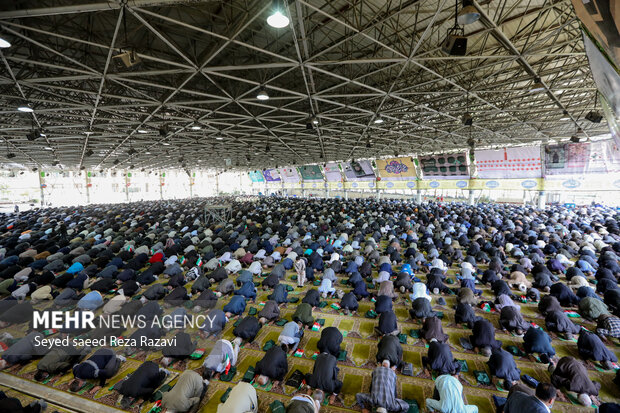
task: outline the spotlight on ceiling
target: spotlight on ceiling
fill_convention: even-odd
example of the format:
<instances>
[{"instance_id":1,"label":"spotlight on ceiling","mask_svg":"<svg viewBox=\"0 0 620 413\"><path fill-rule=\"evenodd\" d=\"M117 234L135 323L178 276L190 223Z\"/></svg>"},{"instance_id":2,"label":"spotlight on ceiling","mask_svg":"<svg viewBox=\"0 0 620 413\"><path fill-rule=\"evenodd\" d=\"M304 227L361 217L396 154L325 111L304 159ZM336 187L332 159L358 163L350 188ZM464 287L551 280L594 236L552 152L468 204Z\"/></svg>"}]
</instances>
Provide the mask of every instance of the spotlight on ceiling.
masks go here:
<instances>
[{"instance_id":1,"label":"spotlight on ceiling","mask_svg":"<svg viewBox=\"0 0 620 413\"><path fill-rule=\"evenodd\" d=\"M459 12L458 11L457 20L458 24L462 25L466 25L471 24L475 22L480 19L480 14L477 9L473 5L472 0L463 0L462 3L463 6Z\"/></svg>"},{"instance_id":2,"label":"spotlight on ceiling","mask_svg":"<svg viewBox=\"0 0 620 413\"><path fill-rule=\"evenodd\" d=\"M593 123L599 123L602 121L603 117L601 113L597 111L590 111L584 118Z\"/></svg>"},{"instance_id":3,"label":"spotlight on ceiling","mask_svg":"<svg viewBox=\"0 0 620 413\"><path fill-rule=\"evenodd\" d=\"M529 91L532 93L536 93L541 92L545 90L545 86L542 83L540 78L538 77L537 76L534 80L534 82L530 88Z\"/></svg>"},{"instance_id":4,"label":"spotlight on ceiling","mask_svg":"<svg viewBox=\"0 0 620 413\"><path fill-rule=\"evenodd\" d=\"M312 116L311 119L311 123L315 125L318 125L319 124L319 120L316 116Z\"/></svg>"},{"instance_id":5,"label":"spotlight on ceiling","mask_svg":"<svg viewBox=\"0 0 620 413\"><path fill-rule=\"evenodd\" d=\"M267 92L264 88L261 88L258 92L256 98L259 100L264 101L269 99L269 96Z\"/></svg>"},{"instance_id":6,"label":"spotlight on ceiling","mask_svg":"<svg viewBox=\"0 0 620 413\"><path fill-rule=\"evenodd\" d=\"M117 159L115 159L113 163L115 165L117 165L121 162Z\"/></svg>"},{"instance_id":7,"label":"spotlight on ceiling","mask_svg":"<svg viewBox=\"0 0 620 413\"><path fill-rule=\"evenodd\" d=\"M39 169L37 167L33 167L32 170L32 172L35 172Z\"/></svg>"},{"instance_id":8,"label":"spotlight on ceiling","mask_svg":"<svg viewBox=\"0 0 620 413\"><path fill-rule=\"evenodd\" d=\"M26 113L31 113L34 111L31 103L25 103L27 104L20 105L17 109L18 111Z\"/></svg>"},{"instance_id":9,"label":"spotlight on ceiling","mask_svg":"<svg viewBox=\"0 0 620 413\"><path fill-rule=\"evenodd\" d=\"M26 135L27 140L32 141L45 136L40 129L34 129Z\"/></svg>"},{"instance_id":10,"label":"spotlight on ceiling","mask_svg":"<svg viewBox=\"0 0 620 413\"><path fill-rule=\"evenodd\" d=\"M9 153L5 156L9 159L12 159L16 157L17 156L13 153Z\"/></svg>"},{"instance_id":11,"label":"spotlight on ceiling","mask_svg":"<svg viewBox=\"0 0 620 413\"><path fill-rule=\"evenodd\" d=\"M54 166L55 166L59 165L59 161L58 160L54 160L51 165Z\"/></svg>"},{"instance_id":12,"label":"spotlight on ceiling","mask_svg":"<svg viewBox=\"0 0 620 413\"><path fill-rule=\"evenodd\" d=\"M366 143L366 148L371 148L371 143L369 139Z\"/></svg>"},{"instance_id":13,"label":"spotlight on ceiling","mask_svg":"<svg viewBox=\"0 0 620 413\"><path fill-rule=\"evenodd\" d=\"M86 168L87 167L84 166L80 167L80 170L85 170Z\"/></svg>"},{"instance_id":14,"label":"spotlight on ceiling","mask_svg":"<svg viewBox=\"0 0 620 413\"><path fill-rule=\"evenodd\" d=\"M375 118L373 122L376 124L382 124L384 121L380 115L376 115L378 116Z\"/></svg>"},{"instance_id":15,"label":"spotlight on ceiling","mask_svg":"<svg viewBox=\"0 0 620 413\"><path fill-rule=\"evenodd\" d=\"M130 68L140 63L141 61L140 57L138 56L134 49L122 52L112 57L118 61L116 62L121 62L126 68ZM119 64L118 65L119 67L123 67Z\"/></svg>"},{"instance_id":16,"label":"spotlight on ceiling","mask_svg":"<svg viewBox=\"0 0 620 413\"><path fill-rule=\"evenodd\" d=\"M91 149L89 149L85 152L85 156L88 157L92 156L94 153L95 152Z\"/></svg>"},{"instance_id":17,"label":"spotlight on ceiling","mask_svg":"<svg viewBox=\"0 0 620 413\"><path fill-rule=\"evenodd\" d=\"M467 37L465 37L463 29L457 26L449 29L445 40L441 46L443 52L449 55L456 56L465 56L467 49Z\"/></svg>"},{"instance_id":18,"label":"spotlight on ceiling","mask_svg":"<svg viewBox=\"0 0 620 413\"><path fill-rule=\"evenodd\" d=\"M127 153L129 154L127 155L131 155L129 156L136 154L137 152L134 148L130 148Z\"/></svg>"},{"instance_id":19,"label":"spotlight on ceiling","mask_svg":"<svg viewBox=\"0 0 620 413\"><path fill-rule=\"evenodd\" d=\"M11 47L11 43L5 39L1 37L0 38L0 48L7 48Z\"/></svg>"},{"instance_id":20,"label":"spotlight on ceiling","mask_svg":"<svg viewBox=\"0 0 620 413\"><path fill-rule=\"evenodd\" d=\"M471 114L467 113L464 116L463 114L462 121L463 125L468 126L472 126L473 122L473 118L472 118Z\"/></svg>"},{"instance_id":21,"label":"spotlight on ceiling","mask_svg":"<svg viewBox=\"0 0 620 413\"><path fill-rule=\"evenodd\" d=\"M284 0L273 0L273 12L267 19L267 23L271 26L275 28L283 28L289 25L289 18L285 15Z\"/></svg>"},{"instance_id":22,"label":"spotlight on ceiling","mask_svg":"<svg viewBox=\"0 0 620 413\"><path fill-rule=\"evenodd\" d=\"M160 136L164 137L169 133L169 129L168 125L165 124L161 126L158 131Z\"/></svg>"},{"instance_id":23,"label":"spotlight on ceiling","mask_svg":"<svg viewBox=\"0 0 620 413\"><path fill-rule=\"evenodd\" d=\"M267 144L265 148L266 153L267 152L270 152L271 149L269 144Z\"/></svg>"}]
</instances>

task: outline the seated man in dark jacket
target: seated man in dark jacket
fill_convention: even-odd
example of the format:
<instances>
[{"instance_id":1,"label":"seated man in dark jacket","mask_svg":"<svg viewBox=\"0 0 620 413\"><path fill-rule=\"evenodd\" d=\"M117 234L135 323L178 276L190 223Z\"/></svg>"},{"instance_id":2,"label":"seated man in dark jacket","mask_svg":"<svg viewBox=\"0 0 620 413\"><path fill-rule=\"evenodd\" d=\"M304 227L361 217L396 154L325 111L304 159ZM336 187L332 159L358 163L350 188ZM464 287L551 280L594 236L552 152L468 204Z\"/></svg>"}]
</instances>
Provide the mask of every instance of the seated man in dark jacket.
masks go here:
<instances>
[{"instance_id":1,"label":"seated man in dark jacket","mask_svg":"<svg viewBox=\"0 0 620 413\"><path fill-rule=\"evenodd\" d=\"M247 316L234 328L233 333L234 335L250 343L252 343L259 331L262 326L260 322L256 317L252 316Z\"/></svg>"},{"instance_id":2,"label":"seated man in dark jacket","mask_svg":"<svg viewBox=\"0 0 620 413\"><path fill-rule=\"evenodd\" d=\"M570 356L566 356L561 358L555 366L550 366L551 373L551 382L555 387L560 388L564 387L568 391L577 393L579 401L583 406L590 406L600 390L601 384L590 379L587 369L583 363Z\"/></svg>"},{"instance_id":3,"label":"seated man in dark jacket","mask_svg":"<svg viewBox=\"0 0 620 413\"><path fill-rule=\"evenodd\" d=\"M126 360L124 357L116 354L110 349L102 348L97 351L85 361L72 367L73 369L74 379L70 385L70 391L77 392L83 386L85 380L94 379L99 379L99 386L103 386L106 380L114 376L118 371L122 362Z\"/></svg>"},{"instance_id":4,"label":"seated man in dark jacket","mask_svg":"<svg viewBox=\"0 0 620 413\"><path fill-rule=\"evenodd\" d=\"M581 329L577 343L579 355L586 360L600 361L604 368L608 370L613 367L611 363L614 363L618 361L617 357L602 341L595 333L582 329Z\"/></svg>"},{"instance_id":5,"label":"seated man in dark jacket","mask_svg":"<svg viewBox=\"0 0 620 413\"><path fill-rule=\"evenodd\" d=\"M145 399L149 398L154 392L165 380L169 373L166 369L159 369L158 365L151 361L146 361L133 373L124 381L120 384L119 393L124 396L121 402L121 407L127 410L134 400Z\"/></svg>"},{"instance_id":6,"label":"seated man in dark jacket","mask_svg":"<svg viewBox=\"0 0 620 413\"><path fill-rule=\"evenodd\" d=\"M175 341L175 345L167 345L162 348L162 355L164 356L161 361L161 365L167 366L171 363L189 358L196 348L198 342L192 342L191 337L188 333L182 332L178 332L174 337Z\"/></svg>"},{"instance_id":7,"label":"seated man in dark jacket","mask_svg":"<svg viewBox=\"0 0 620 413\"><path fill-rule=\"evenodd\" d=\"M492 349L492 353L487 363L490 369L490 373L500 379L504 379L504 389L507 390L520 379L520 371L517 367L513 356L508 352L500 348Z\"/></svg>"},{"instance_id":8,"label":"seated man in dark jacket","mask_svg":"<svg viewBox=\"0 0 620 413\"><path fill-rule=\"evenodd\" d=\"M419 297L412 301L412 309L409 310L409 313L412 319L419 319L423 320L429 317L435 316L435 312L432 309L430 302L427 298L423 297Z\"/></svg>"},{"instance_id":9,"label":"seated man in dark jacket","mask_svg":"<svg viewBox=\"0 0 620 413\"><path fill-rule=\"evenodd\" d=\"M323 390L327 394L331 394L330 400L332 403L336 396L341 390L343 384L338 378L339 369L337 366L337 358L328 353L320 353L314 364L313 371L306 376L306 382L311 388Z\"/></svg>"},{"instance_id":10,"label":"seated man in dark jacket","mask_svg":"<svg viewBox=\"0 0 620 413\"><path fill-rule=\"evenodd\" d=\"M563 334L567 340L573 340L573 335L579 333L581 327L573 323L563 311L552 311L547 313L545 320L546 326L548 331L553 332L559 334Z\"/></svg>"},{"instance_id":11,"label":"seated man in dark jacket","mask_svg":"<svg viewBox=\"0 0 620 413\"><path fill-rule=\"evenodd\" d=\"M471 336L470 337L470 341L476 352L479 350L486 356L490 356L492 349L501 347L501 341L495 340L495 329L491 322L485 319L479 319L474 323Z\"/></svg>"},{"instance_id":12,"label":"seated man in dark jacket","mask_svg":"<svg viewBox=\"0 0 620 413\"><path fill-rule=\"evenodd\" d=\"M403 352L401 344L398 337L391 335L386 335L381 338L378 344L378 351L377 349L376 361L381 364L384 360L388 360L391 366L399 367L402 362L402 358Z\"/></svg>"},{"instance_id":13,"label":"seated man in dark jacket","mask_svg":"<svg viewBox=\"0 0 620 413\"><path fill-rule=\"evenodd\" d=\"M549 363L549 358L555 355L555 351L551 344L552 341L548 334L541 329L531 326L526 332L524 336L524 349L527 354L539 353L541 362L545 364Z\"/></svg>"},{"instance_id":14,"label":"seated man in dark jacket","mask_svg":"<svg viewBox=\"0 0 620 413\"><path fill-rule=\"evenodd\" d=\"M424 368L438 373L438 375L447 374L453 375L460 372L461 366L453 356L449 344L439 342L434 339L432 339L429 345L428 353L428 357L422 356L422 363Z\"/></svg>"},{"instance_id":15,"label":"seated man in dark jacket","mask_svg":"<svg viewBox=\"0 0 620 413\"><path fill-rule=\"evenodd\" d=\"M320 352L326 352L333 355L333 356L337 357L340 351L340 346L343 340L343 336L339 329L335 327L327 327L322 329L320 338L317 344L317 347Z\"/></svg>"},{"instance_id":16,"label":"seated man in dark jacket","mask_svg":"<svg viewBox=\"0 0 620 413\"><path fill-rule=\"evenodd\" d=\"M549 413L555 401L557 394L557 389L552 385L548 383L544 383L540 382L536 388L535 395L531 395L520 391L511 391L504 406L503 411L505 413L522 413L526 412L531 413Z\"/></svg>"},{"instance_id":17,"label":"seated man in dark jacket","mask_svg":"<svg viewBox=\"0 0 620 413\"><path fill-rule=\"evenodd\" d=\"M388 312L381 313L377 327L375 327L375 332L378 336L389 335L398 335L399 331L397 321L397 317L393 311L386 311Z\"/></svg>"},{"instance_id":18,"label":"seated man in dark jacket","mask_svg":"<svg viewBox=\"0 0 620 413\"><path fill-rule=\"evenodd\" d=\"M306 292L306 294L304 297L301 302L309 304L310 306L314 308L319 306L320 302L320 294L317 289L311 289Z\"/></svg>"},{"instance_id":19,"label":"seated man in dark jacket","mask_svg":"<svg viewBox=\"0 0 620 413\"><path fill-rule=\"evenodd\" d=\"M48 377L64 372L78 362L90 352L90 348L85 347L80 350L76 349L70 342L68 346L55 346L37 363L37 371L34 377L36 381L42 381Z\"/></svg>"},{"instance_id":20,"label":"seated man in dark jacket","mask_svg":"<svg viewBox=\"0 0 620 413\"><path fill-rule=\"evenodd\" d=\"M287 352L280 346L274 346L269 349L261 360L257 362L255 369L255 374L258 375L257 382L262 386L266 385L271 379L277 387L279 382L283 380L288 371Z\"/></svg>"},{"instance_id":21,"label":"seated man in dark jacket","mask_svg":"<svg viewBox=\"0 0 620 413\"><path fill-rule=\"evenodd\" d=\"M355 313L358 309L359 306L358 301L354 293L352 292L347 292L342 298L340 304L341 309L345 312L344 313L348 315L350 311L351 312Z\"/></svg>"}]
</instances>

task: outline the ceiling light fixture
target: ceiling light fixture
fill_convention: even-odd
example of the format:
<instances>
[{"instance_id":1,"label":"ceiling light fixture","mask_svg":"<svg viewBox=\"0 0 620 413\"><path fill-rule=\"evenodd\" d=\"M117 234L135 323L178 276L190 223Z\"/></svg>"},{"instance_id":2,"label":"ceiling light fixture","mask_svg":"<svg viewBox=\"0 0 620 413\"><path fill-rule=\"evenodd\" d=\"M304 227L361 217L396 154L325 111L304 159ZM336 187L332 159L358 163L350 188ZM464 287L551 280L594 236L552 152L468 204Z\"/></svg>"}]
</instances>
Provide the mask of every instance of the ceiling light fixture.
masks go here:
<instances>
[{"instance_id":1,"label":"ceiling light fixture","mask_svg":"<svg viewBox=\"0 0 620 413\"><path fill-rule=\"evenodd\" d=\"M374 119L374 123L377 124L382 124L384 121L380 115L379 115Z\"/></svg>"},{"instance_id":2,"label":"ceiling light fixture","mask_svg":"<svg viewBox=\"0 0 620 413\"><path fill-rule=\"evenodd\" d=\"M1 37L0 38L0 48L7 48L11 47L11 43L5 39Z\"/></svg>"},{"instance_id":3,"label":"ceiling light fixture","mask_svg":"<svg viewBox=\"0 0 620 413\"><path fill-rule=\"evenodd\" d=\"M194 130L200 130L201 128L201 126L199 125L195 125L191 126L191 129Z\"/></svg>"},{"instance_id":4,"label":"ceiling light fixture","mask_svg":"<svg viewBox=\"0 0 620 413\"><path fill-rule=\"evenodd\" d=\"M149 132L146 130L142 129L138 129L138 131L137 132L141 134L146 134Z\"/></svg>"},{"instance_id":5,"label":"ceiling light fixture","mask_svg":"<svg viewBox=\"0 0 620 413\"><path fill-rule=\"evenodd\" d=\"M166 142L163 142L162 145L165 146L170 146L170 143Z\"/></svg>"},{"instance_id":6,"label":"ceiling light fixture","mask_svg":"<svg viewBox=\"0 0 620 413\"><path fill-rule=\"evenodd\" d=\"M457 18L457 22L462 25L466 25L471 24L479 20L480 14L473 4L472 0L463 0L462 3L463 7L458 13Z\"/></svg>"},{"instance_id":7,"label":"ceiling light fixture","mask_svg":"<svg viewBox=\"0 0 620 413\"><path fill-rule=\"evenodd\" d=\"M223 137L216 137L216 140L220 140L220 141L224 139Z\"/></svg>"},{"instance_id":8,"label":"ceiling light fixture","mask_svg":"<svg viewBox=\"0 0 620 413\"><path fill-rule=\"evenodd\" d=\"M256 98L259 100L264 101L269 99L270 98L267 92L264 88L261 88L258 92Z\"/></svg>"},{"instance_id":9,"label":"ceiling light fixture","mask_svg":"<svg viewBox=\"0 0 620 413\"><path fill-rule=\"evenodd\" d=\"M602 121L603 117L601 113L595 110L594 111L590 111L585 117L585 119L593 123L599 123Z\"/></svg>"},{"instance_id":10,"label":"ceiling light fixture","mask_svg":"<svg viewBox=\"0 0 620 413\"><path fill-rule=\"evenodd\" d=\"M283 28L289 25L289 18L284 14L285 10L283 0L273 0L273 12L267 19L267 23L271 26L275 28Z\"/></svg>"},{"instance_id":11,"label":"ceiling light fixture","mask_svg":"<svg viewBox=\"0 0 620 413\"><path fill-rule=\"evenodd\" d=\"M31 113L34 111L32 107L32 104L28 103L27 104L19 106L17 109L19 111L25 113Z\"/></svg>"},{"instance_id":12,"label":"ceiling light fixture","mask_svg":"<svg viewBox=\"0 0 620 413\"><path fill-rule=\"evenodd\" d=\"M317 125L319 124L319 120L316 116L312 116L311 119L312 124Z\"/></svg>"},{"instance_id":13,"label":"ceiling light fixture","mask_svg":"<svg viewBox=\"0 0 620 413\"><path fill-rule=\"evenodd\" d=\"M473 118L472 118L471 114L467 113L464 116L463 114L462 121L463 125L468 126L472 126L473 122Z\"/></svg>"},{"instance_id":14,"label":"ceiling light fixture","mask_svg":"<svg viewBox=\"0 0 620 413\"><path fill-rule=\"evenodd\" d=\"M534 82L530 88L529 92L534 93L541 92L545 90L545 86L542 83L540 78L538 77L537 76L534 80Z\"/></svg>"}]
</instances>

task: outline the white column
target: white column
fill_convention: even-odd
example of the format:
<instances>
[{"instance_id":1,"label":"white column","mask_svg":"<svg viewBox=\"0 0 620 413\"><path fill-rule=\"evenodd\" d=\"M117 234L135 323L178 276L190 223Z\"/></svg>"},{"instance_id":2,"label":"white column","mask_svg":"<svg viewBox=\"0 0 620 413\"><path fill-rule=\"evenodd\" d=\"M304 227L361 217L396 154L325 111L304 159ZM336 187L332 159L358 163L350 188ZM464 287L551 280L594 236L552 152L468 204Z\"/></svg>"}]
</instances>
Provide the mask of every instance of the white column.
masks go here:
<instances>
[{"instance_id":1,"label":"white column","mask_svg":"<svg viewBox=\"0 0 620 413\"><path fill-rule=\"evenodd\" d=\"M422 191L419 189L417 189L416 203L419 204L423 203L422 202Z\"/></svg>"},{"instance_id":2,"label":"white column","mask_svg":"<svg viewBox=\"0 0 620 413\"><path fill-rule=\"evenodd\" d=\"M544 209L546 204L546 192L544 191L539 191L538 206L539 209Z\"/></svg>"},{"instance_id":3,"label":"white column","mask_svg":"<svg viewBox=\"0 0 620 413\"><path fill-rule=\"evenodd\" d=\"M471 205L475 205L475 203L474 190L470 189L469 192L468 204Z\"/></svg>"}]
</instances>

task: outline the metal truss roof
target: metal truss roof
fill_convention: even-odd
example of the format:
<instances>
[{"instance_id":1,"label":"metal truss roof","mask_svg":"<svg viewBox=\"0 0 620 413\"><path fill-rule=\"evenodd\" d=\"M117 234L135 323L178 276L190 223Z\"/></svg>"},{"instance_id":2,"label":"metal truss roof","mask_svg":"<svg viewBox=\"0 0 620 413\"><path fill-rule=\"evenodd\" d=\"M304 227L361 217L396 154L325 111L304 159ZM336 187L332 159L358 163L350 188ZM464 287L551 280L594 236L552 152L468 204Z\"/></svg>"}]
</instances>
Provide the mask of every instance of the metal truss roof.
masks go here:
<instances>
[{"instance_id":1,"label":"metal truss roof","mask_svg":"<svg viewBox=\"0 0 620 413\"><path fill-rule=\"evenodd\" d=\"M579 24L569 0L474 0L482 18L464 28L469 43L466 57L448 56L440 48L455 17L455 0L287 0L285 8L291 20L288 27L277 30L265 23L273 8L269 0L186 1L138 0L120 2L25 0L0 3L0 35L13 43L11 48L0 49L0 137L19 163L48 169L55 159L66 167L87 169L180 167L199 168L223 167L228 157L234 166L248 169L359 158L378 157L465 149L473 142L478 147L532 144L572 136L580 126L585 137L609 133L605 122L593 124L583 117L597 106L595 91L583 45ZM115 55L133 50L141 62L128 69ZM30 142L25 137L34 128L41 128L46 136ZM27 101L33 105L34 113L17 113L16 108ZM540 78L545 90L538 93L529 92L536 78ZM266 89L271 99L262 102L255 97L260 88ZM473 126L464 126L461 118L467 112L473 117ZM311 116L318 118L318 126L308 129L307 125ZM373 122L378 115L385 121L379 125ZM161 137L162 125L170 132Z\"/></svg>"}]
</instances>

